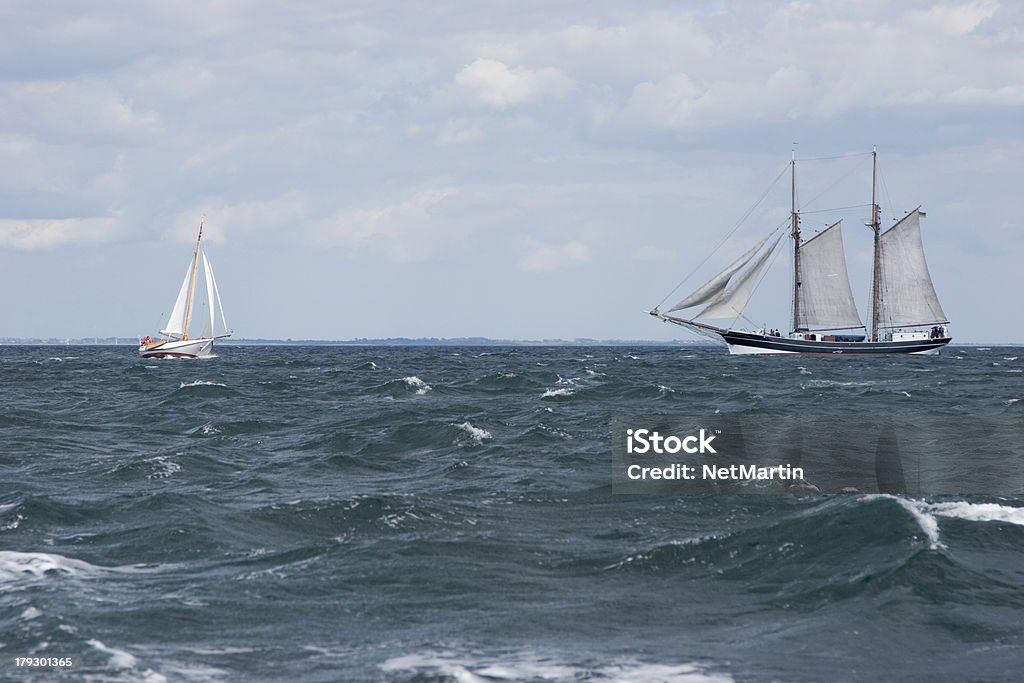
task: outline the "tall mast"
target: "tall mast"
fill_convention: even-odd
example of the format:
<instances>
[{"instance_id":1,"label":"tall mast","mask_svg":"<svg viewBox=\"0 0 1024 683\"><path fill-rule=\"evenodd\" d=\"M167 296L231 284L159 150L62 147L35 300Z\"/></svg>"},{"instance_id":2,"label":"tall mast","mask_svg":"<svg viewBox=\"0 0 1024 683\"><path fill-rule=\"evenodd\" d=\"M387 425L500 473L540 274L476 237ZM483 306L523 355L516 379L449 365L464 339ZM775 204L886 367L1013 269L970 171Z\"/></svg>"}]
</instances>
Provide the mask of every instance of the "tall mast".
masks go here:
<instances>
[{"instance_id":1,"label":"tall mast","mask_svg":"<svg viewBox=\"0 0 1024 683\"><path fill-rule=\"evenodd\" d=\"M872 156L872 175L871 228L873 232L873 265L872 288L871 341L879 341L880 309L879 305L880 295L880 214L879 207L876 201L877 169L877 148L873 145Z\"/></svg>"},{"instance_id":2,"label":"tall mast","mask_svg":"<svg viewBox=\"0 0 1024 683\"><path fill-rule=\"evenodd\" d=\"M194 256L193 265L189 289L189 293L187 305L182 339L187 341L194 294L199 254L204 219L202 219L199 227L199 231L196 248Z\"/></svg>"},{"instance_id":3,"label":"tall mast","mask_svg":"<svg viewBox=\"0 0 1024 683\"><path fill-rule=\"evenodd\" d=\"M793 316L792 331L797 331L799 327L800 289L800 240L799 217L797 212L796 203L795 158L795 148L792 152L791 165L791 229L794 246L794 256L793 263L794 267Z\"/></svg>"}]
</instances>

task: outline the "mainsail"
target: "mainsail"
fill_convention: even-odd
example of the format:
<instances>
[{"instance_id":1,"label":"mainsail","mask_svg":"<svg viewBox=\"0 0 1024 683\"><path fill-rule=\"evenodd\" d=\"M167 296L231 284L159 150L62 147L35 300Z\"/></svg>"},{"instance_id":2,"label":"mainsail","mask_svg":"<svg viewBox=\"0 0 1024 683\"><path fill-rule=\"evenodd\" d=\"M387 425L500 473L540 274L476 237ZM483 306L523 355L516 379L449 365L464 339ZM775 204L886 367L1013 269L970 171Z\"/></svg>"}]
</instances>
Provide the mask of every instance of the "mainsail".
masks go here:
<instances>
[{"instance_id":1,"label":"mainsail","mask_svg":"<svg viewBox=\"0 0 1024 683\"><path fill-rule=\"evenodd\" d=\"M218 289L210 261L204 249L203 254L204 269L206 278L207 295L209 310L209 316L210 336L216 336L227 332L227 325ZM220 327L218 328L217 323L219 319Z\"/></svg>"},{"instance_id":2,"label":"mainsail","mask_svg":"<svg viewBox=\"0 0 1024 683\"><path fill-rule=\"evenodd\" d=\"M863 326L856 307L849 281L842 239L841 222L837 222L805 242L800 247L800 254L797 295L799 299L798 312L798 330L855 328Z\"/></svg>"},{"instance_id":3,"label":"mainsail","mask_svg":"<svg viewBox=\"0 0 1024 683\"><path fill-rule=\"evenodd\" d=\"M693 319L698 320L723 319L727 318L734 319L741 316L753 292L755 286L761 273L767 265L768 260L782 239L781 234L772 245L764 251L761 255L740 278L726 289L706 308Z\"/></svg>"},{"instance_id":4,"label":"mainsail","mask_svg":"<svg viewBox=\"0 0 1024 683\"><path fill-rule=\"evenodd\" d=\"M667 312L671 312L688 308L721 298L728 284L731 277L749 263L768 240L770 236L763 239L724 270L678 303Z\"/></svg>"},{"instance_id":5,"label":"mainsail","mask_svg":"<svg viewBox=\"0 0 1024 683\"><path fill-rule=\"evenodd\" d=\"M937 298L925 258L920 229L920 210L916 209L879 236L880 250L877 278L879 282L879 308L878 319L883 327L943 324L948 322Z\"/></svg>"}]
</instances>

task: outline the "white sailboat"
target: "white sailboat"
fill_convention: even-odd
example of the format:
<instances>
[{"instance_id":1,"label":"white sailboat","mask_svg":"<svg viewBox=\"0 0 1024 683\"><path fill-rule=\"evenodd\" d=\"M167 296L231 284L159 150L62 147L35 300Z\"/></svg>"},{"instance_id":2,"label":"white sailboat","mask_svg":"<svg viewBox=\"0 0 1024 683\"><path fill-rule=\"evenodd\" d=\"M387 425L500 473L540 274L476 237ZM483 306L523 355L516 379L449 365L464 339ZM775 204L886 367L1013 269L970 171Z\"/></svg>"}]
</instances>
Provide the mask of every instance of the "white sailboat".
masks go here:
<instances>
[{"instance_id":1,"label":"white sailboat","mask_svg":"<svg viewBox=\"0 0 1024 683\"><path fill-rule=\"evenodd\" d=\"M190 262L170 316L160 334L164 338L155 340L148 336L140 340L139 353L144 358L198 358L212 355L214 340L230 336L223 310L222 303L210 260L201 245L203 225L201 220L194 256ZM190 336L190 327L201 321L204 326L199 336ZM200 284L199 269L200 260L202 260L204 276ZM200 287L205 290L205 297L195 297Z\"/></svg>"},{"instance_id":2,"label":"white sailboat","mask_svg":"<svg viewBox=\"0 0 1024 683\"><path fill-rule=\"evenodd\" d=\"M743 314L759 279L785 233L770 242L771 234L702 286L663 313L657 306L649 314L704 335L723 338L731 354L934 354L951 341L947 326L949 322L938 300L926 262L921 238L920 219L926 214L918 207L885 231L880 228L880 209L876 201L877 154L873 149L871 219L867 225L873 233L874 247L870 316L870 328L862 322L850 287L839 221L806 241L801 235L801 217L796 205L795 154L791 163L792 189L789 231L792 242L793 289L791 294L792 316L788 334L763 328L752 331L732 327ZM672 313L703 305L704 309L684 317ZM726 328L711 321L731 321Z\"/></svg>"}]
</instances>

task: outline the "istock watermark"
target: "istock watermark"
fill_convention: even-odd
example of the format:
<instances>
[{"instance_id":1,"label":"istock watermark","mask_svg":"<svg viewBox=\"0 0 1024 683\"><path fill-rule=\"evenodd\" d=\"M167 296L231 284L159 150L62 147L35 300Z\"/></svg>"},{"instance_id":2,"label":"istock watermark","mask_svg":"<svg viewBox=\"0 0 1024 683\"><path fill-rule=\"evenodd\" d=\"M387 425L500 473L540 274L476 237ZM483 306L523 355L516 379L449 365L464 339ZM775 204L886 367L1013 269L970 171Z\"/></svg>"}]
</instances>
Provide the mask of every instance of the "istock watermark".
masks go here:
<instances>
[{"instance_id":1,"label":"istock watermark","mask_svg":"<svg viewBox=\"0 0 1024 683\"><path fill-rule=\"evenodd\" d=\"M612 427L612 472L613 494L858 492L918 495L957 494L1024 494L1024 420L1014 417L970 416L904 417L819 417L713 416L626 416L615 418Z\"/></svg>"}]
</instances>

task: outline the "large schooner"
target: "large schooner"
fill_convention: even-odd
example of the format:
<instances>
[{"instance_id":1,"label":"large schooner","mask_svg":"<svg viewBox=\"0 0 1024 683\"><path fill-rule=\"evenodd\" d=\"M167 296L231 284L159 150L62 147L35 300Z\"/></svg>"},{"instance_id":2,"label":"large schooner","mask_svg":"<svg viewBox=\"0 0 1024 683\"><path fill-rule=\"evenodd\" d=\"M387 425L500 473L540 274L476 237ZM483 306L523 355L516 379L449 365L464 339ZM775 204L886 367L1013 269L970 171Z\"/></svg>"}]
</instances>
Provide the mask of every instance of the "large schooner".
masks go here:
<instances>
[{"instance_id":1,"label":"large schooner","mask_svg":"<svg viewBox=\"0 0 1024 683\"><path fill-rule=\"evenodd\" d=\"M196 246L171 313L164 327L159 333L166 338L155 340L148 336L140 340L139 353L146 358L197 358L211 356L213 349L214 340L230 336L225 319L219 292L210 261L201 245L203 224L201 220ZM196 290L200 282L199 264L202 259L206 297L197 299ZM203 321L203 330L197 337L189 336L194 317ZM198 310L205 307L205 311Z\"/></svg>"},{"instance_id":2,"label":"large schooner","mask_svg":"<svg viewBox=\"0 0 1024 683\"><path fill-rule=\"evenodd\" d=\"M919 220L926 214L918 207L884 232L880 227L880 208L876 201L877 173L877 150L872 150L871 222L874 242L870 319L870 329L861 320L849 283L840 220L806 241L801 238L801 217L796 205L796 157L794 152L790 164L792 184L789 232L793 246L792 320L789 334L763 329L752 331L734 329L770 259L785 233L772 240L775 231L706 283L663 313L658 307L648 312L664 321L683 326L705 336L722 337L732 354L934 354L952 340L946 326L949 322L937 298L925 258ZM670 314L699 306L705 307L690 317ZM712 321L730 320L729 327L713 325Z\"/></svg>"}]
</instances>

